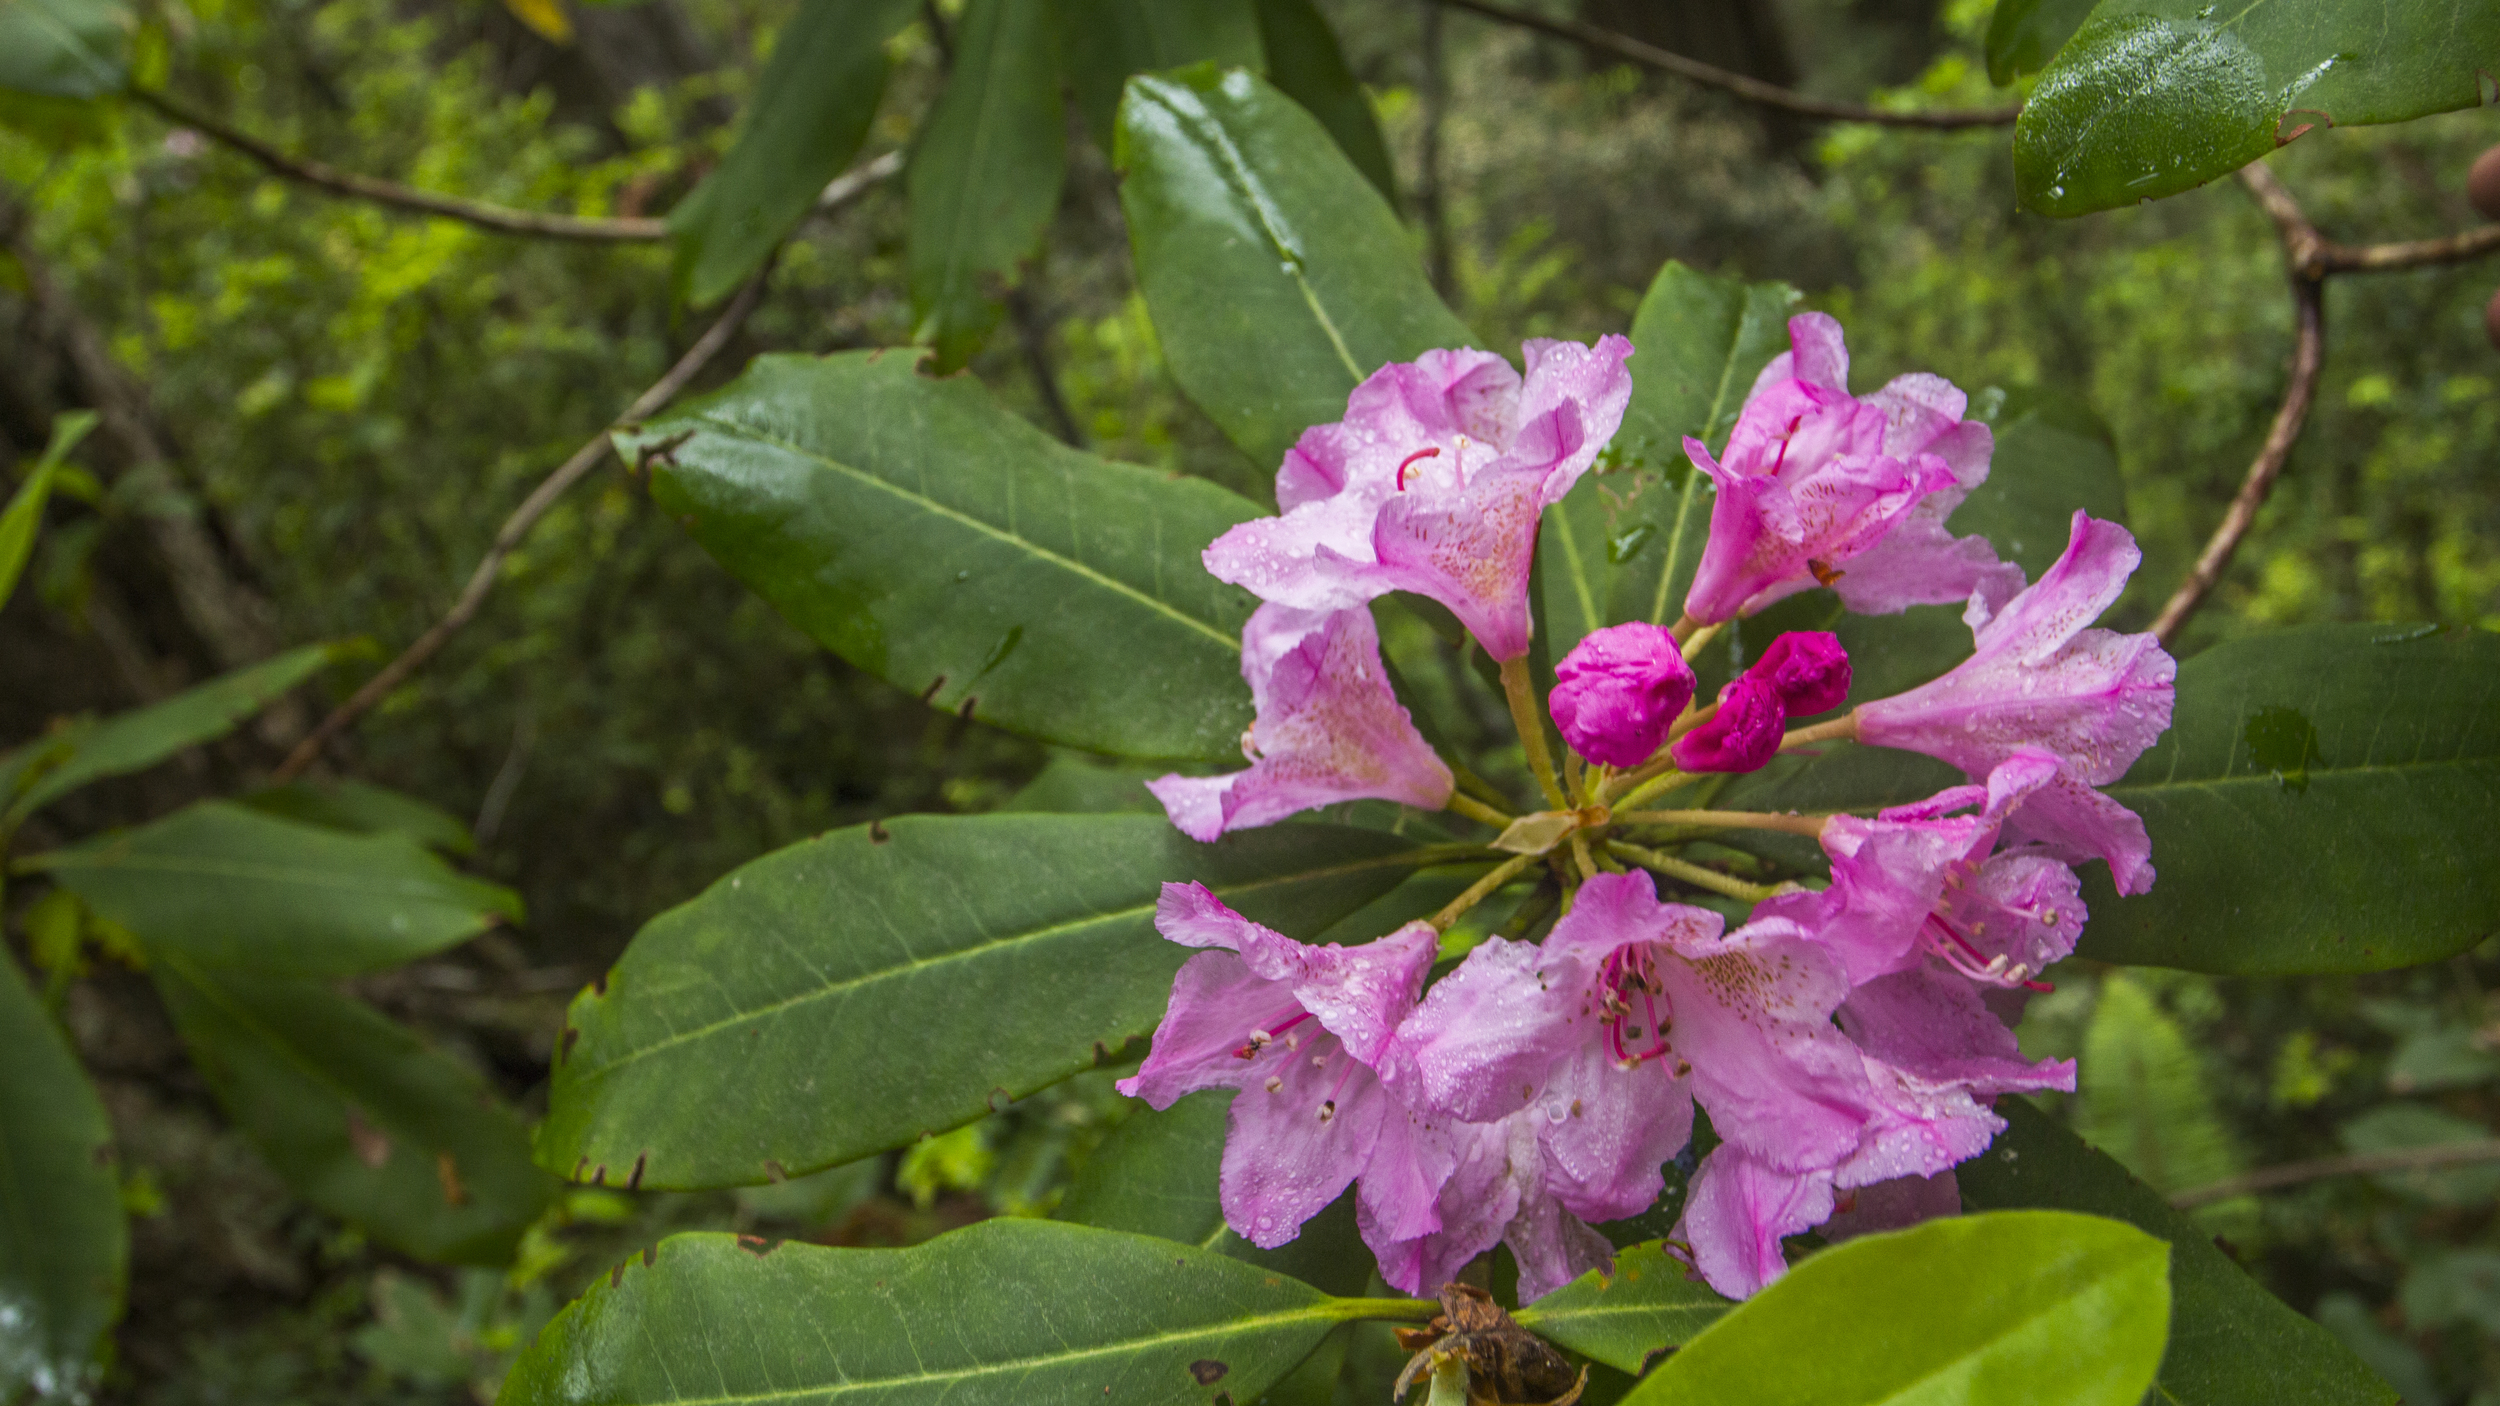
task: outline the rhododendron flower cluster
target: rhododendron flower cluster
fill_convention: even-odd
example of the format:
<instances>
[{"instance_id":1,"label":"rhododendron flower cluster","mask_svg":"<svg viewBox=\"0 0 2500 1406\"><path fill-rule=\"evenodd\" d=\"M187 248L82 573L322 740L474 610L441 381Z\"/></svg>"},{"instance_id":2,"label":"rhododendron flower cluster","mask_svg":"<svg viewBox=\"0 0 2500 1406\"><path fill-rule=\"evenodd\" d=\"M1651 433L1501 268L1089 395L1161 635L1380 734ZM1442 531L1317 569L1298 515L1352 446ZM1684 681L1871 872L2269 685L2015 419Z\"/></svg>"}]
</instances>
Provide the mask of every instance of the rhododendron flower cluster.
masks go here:
<instances>
[{"instance_id":1,"label":"rhododendron flower cluster","mask_svg":"<svg viewBox=\"0 0 2500 1406\"><path fill-rule=\"evenodd\" d=\"M2155 640L2095 626L2140 560L2125 529L2076 513L2065 553L2036 583L1947 518L1991 474L1992 438L1949 382L1917 374L1853 398L1838 324L1809 313L1755 384L1722 455L1687 439L1686 454L1717 490L1708 539L1677 621L1610 624L1563 650L1543 700L1529 685L1529 584L1540 516L1594 466L1630 398L1629 344L1528 343L1524 373L1485 351L1443 351L1379 370L1351 395L1345 420L1306 431L1277 473L1279 516L1242 524L1207 548L1208 569L1265 599L1243 634L1243 669L1256 706L1247 771L1153 783L1175 824L1200 841L1342 800L1371 798L1454 812L1499 833L1466 853L1485 872L1442 912L1357 946L1308 944L1242 917L1198 885L1167 884L1156 918L1163 936L1192 948L1145 1062L1120 1088L1159 1107L1200 1088L1234 1090L1219 1191L1227 1223L1255 1245L1275 1247L1351 1187L1360 1231L1392 1285L1428 1295L1497 1243L1509 1245L1528 1299L1612 1261L1599 1225L1642 1215L1667 1194L1669 1162L1692 1167L1669 1247L1720 1293L1745 1297L1785 1271L1785 1238L1819 1227L1831 1239L1959 1210L1952 1173L2006 1126L1990 1105L1999 1094L2074 1087L2071 1062L2024 1060L2006 1020L2084 929L2079 863L2105 862L2120 892L2142 892L2155 878L2143 823L2104 792L2169 724L2174 666ZM1391 590L1439 600L1496 663L1544 811L1522 815L1461 791L1394 692L1368 605ZM1725 623L1820 584L1859 614L1959 602L1973 652L1927 684L1847 710L1854 672L1839 634L1785 632L1704 701L1692 663ZM1905 749L1960 767L1968 782L1867 816L1654 809L1677 788L1828 742ZM1748 827L1817 838L1830 877L1763 888L1670 850L1692 836ZM1461 926L1470 908L1511 883L1556 897L1499 935ZM1553 765L1545 718L1574 756Z\"/></svg>"}]
</instances>

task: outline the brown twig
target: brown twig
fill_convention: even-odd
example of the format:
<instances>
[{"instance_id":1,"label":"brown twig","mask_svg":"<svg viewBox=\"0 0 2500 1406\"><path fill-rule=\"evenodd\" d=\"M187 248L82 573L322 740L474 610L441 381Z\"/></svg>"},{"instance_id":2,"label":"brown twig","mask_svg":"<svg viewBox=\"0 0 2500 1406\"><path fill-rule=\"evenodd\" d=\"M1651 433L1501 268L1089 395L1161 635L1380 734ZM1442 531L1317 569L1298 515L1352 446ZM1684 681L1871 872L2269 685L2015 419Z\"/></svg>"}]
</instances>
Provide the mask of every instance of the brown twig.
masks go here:
<instances>
[{"instance_id":1,"label":"brown twig","mask_svg":"<svg viewBox=\"0 0 2500 1406\"><path fill-rule=\"evenodd\" d=\"M2396 271L2466 261L2500 252L2500 222L2449 237L2358 246L2325 243L2320 250L2319 273Z\"/></svg>"},{"instance_id":2,"label":"brown twig","mask_svg":"<svg viewBox=\"0 0 2500 1406\"><path fill-rule=\"evenodd\" d=\"M2168 1199L2174 1208L2185 1210L2251 1193L2332 1177L2434 1169L2448 1166L2500 1160L2500 1138L2482 1141L2350 1155L2290 1163L2259 1170L2174 1194Z\"/></svg>"},{"instance_id":3,"label":"brown twig","mask_svg":"<svg viewBox=\"0 0 2500 1406\"><path fill-rule=\"evenodd\" d=\"M420 213L450 218L503 233L588 241L657 241L669 236L667 220L654 218L591 218L525 211L422 190L350 172L290 154L227 125L161 92L134 88L132 96L171 122L197 131L249 157L277 175L337 193Z\"/></svg>"},{"instance_id":4,"label":"brown twig","mask_svg":"<svg viewBox=\"0 0 2500 1406\"><path fill-rule=\"evenodd\" d=\"M2323 240L2273 173L2259 162L2242 170L2242 179L2277 226L2282 239L2294 294L2296 332L2285 399L2239 490L2205 548L2153 623L2152 634L2168 646L2210 594L2254 521L2286 463L2312 406L2323 362L2323 275L2309 271Z\"/></svg>"},{"instance_id":5,"label":"brown twig","mask_svg":"<svg viewBox=\"0 0 2500 1406\"><path fill-rule=\"evenodd\" d=\"M1532 29L1612 53L1630 61L1731 93L1750 102L1820 119L1922 129L1948 130L2011 125L2019 115L2019 106L1971 110L1894 111L1809 97L1779 86L1679 55L1634 38L1577 20L1547 17L1480 0L1435 0L1498 21Z\"/></svg>"},{"instance_id":6,"label":"brown twig","mask_svg":"<svg viewBox=\"0 0 2500 1406\"><path fill-rule=\"evenodd\" d=\"M616 420L587 442L550 475L509 515L449 612L324 719L289 754L272 776L280 784L299 775L317 758L322 747L394 691L476 615L496 582L502 563L562 495L603 461L611 448L611 431L649 417L680 393L729 342L760 301L773 266L769 262L742 287L719 318L658 381L640 395Z\"/></svg>"}]
</instances>

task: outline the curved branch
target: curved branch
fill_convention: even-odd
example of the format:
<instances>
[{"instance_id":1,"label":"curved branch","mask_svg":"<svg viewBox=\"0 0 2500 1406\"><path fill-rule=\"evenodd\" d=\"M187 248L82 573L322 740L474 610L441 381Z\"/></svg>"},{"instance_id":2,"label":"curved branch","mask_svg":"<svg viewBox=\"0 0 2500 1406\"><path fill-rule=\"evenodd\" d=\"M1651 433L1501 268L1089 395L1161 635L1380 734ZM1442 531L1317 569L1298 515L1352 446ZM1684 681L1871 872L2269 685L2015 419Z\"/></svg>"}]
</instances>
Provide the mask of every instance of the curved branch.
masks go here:
<instances>
[{"instance_id":1,"label":"curved branch","mask_svg":"<svg viewBox=\"0 0 2500 1406\"><path fill-rule=\"evenodd\" d=\"M1819 119L1921 129L1948 130L2011 125L2019 114L2019 106L1971 110L1895 111L1809 97L1782 87L1682 56L1643 41L1573 19L1550 18L1482 0L1436 0L1441 4L1606 51L1630 61L1730 93L1747 101Z\"/></svg>"},{"instance_id":2,"label":"curved branch","mask_svg":"<svg viewBox=\"0 0 2500 1406\"><path fill-rule=\"evenodd\" d=\"M2321 273L2393 271L2467 261L2500 252L2500 222L2460 234L2442 238L2357 246L2326 244L2321 252Z\"/></svg>"},{"instance_id":3,"label":"curved branch","mask_svg":"<svg viewBox=\"0 0 2500 1406\"><path fill-rule=\"evenodd\" d=\"M611 431L644 419L668 403L721 352L760 302L772 269L770 261L741 288L719 318L658 381L636 398L623 414L586 443L551 474L507 518L450 610L299 742L273 774L273 782L284 783L301 774L317 758L322 747L405 682L477 614L494 585L505 560L561 496L602 462L611 449Z\"/></svg>"},{"instance_id":4,"label":"curved branch","mask_svg":"<svg viewBox=\"0 0 2500 1406\"><path fill-rule=\"evenodd\" d=\"M169 121L197 131L245 155L277 175L336 193L419 213L449 218L503 233L598 242L650 242L668 237L667 221L654 218L593 218L531 212L422 190L337 169L308 159L295 157L192 108L161 92L135 88L131 95Z\"/></svg>"},{"instance_id":5,"label":"curved branch","mask_svg":"<svg viewBox=\"0 0 2500 1406\"><path fill-rule=\"evenodd\" d=\"M2295 299L2296 335L2285 398L2241 487L2200 556L2159 614L2151 631L2168 646L2215 587L2283 469L2313 403L2323 361L2323 280L2308 267L2323 242L2288 193L2262 165L2252 165L2240 173L2282 235Z\"/></svg>"},{"instance_id":6,"label":"curved branch","mask_svg":"<svg viewBox=\"0 0 2500 1406\"><path fill-rule=\"evenodd\" d=\"M2185 1210L2255 1192L2339 1176L2422 1170L2500 1160L2500 1139L2341 1156L2277 1165L2177 1193L2168 1198L2174 1208Z\"/></svg>"}]
</instances>

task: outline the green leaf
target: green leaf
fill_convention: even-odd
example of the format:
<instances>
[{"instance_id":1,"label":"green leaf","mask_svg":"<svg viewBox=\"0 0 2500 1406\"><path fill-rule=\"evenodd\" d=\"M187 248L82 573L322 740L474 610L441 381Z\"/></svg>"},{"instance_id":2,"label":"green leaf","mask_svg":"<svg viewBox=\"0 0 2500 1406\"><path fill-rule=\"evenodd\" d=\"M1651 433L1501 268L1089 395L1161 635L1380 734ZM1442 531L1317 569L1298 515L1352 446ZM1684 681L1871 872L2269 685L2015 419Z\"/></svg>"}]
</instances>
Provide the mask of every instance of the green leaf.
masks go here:
<instances>
[{"instance_id":1,"label":"green leaf","mask_svg":"<svg viewBox=\"0 0 2500 1406\"><path fill-rule=\"evenodd\" d=\"M1263 1250L1239 1237L1225 1222L1218 1197L1220 1167L1232 1096L1218 1089L1188 1095L1161 1112L1138 1106L1099 1146L1072 1180L1056 1218L1099 1228L1148 1235L1219 1252L1337 1294L1360 1294L1375 1272L1375 1260L1359 1238L1350 1191L1303 1226L1297 1237L1274 1250Z\"/></svg>"},{"instance_id":2,"label":"green leaf","mask_svg":"<svg viewBox=\"0 0 2500 1406\"><path fill-rule=\"evenodd\" d=\"M2467 949L2500 928L2500 635L2340 623L2258 634L2219 644L2180 666L2174 727L2107 793L2145 818L2158 877L2149 893L2120 900L2099 865L2085 870L2090 918L2079 954L2097 960L2239 974L2373 971L2437 960Z\"/></svg>"},{"instance_id":3,"label":"green leaf","mask_svg":"<svg viewBox=\"0 0 2500 1406\"><path fill-rule=\"evenodd\" d=\"M520 902L507 890L463 878L404 834L353 835L288 821L230 802L207 800L137 829L106 834L25 862L79 894L98 914L131 930L155 957L286 974L343 975L397 965L453 945L499 918L518 919Z\"/></svg>"},{"instance_id":4,"label":"green leaf","mask_svg":"<svg viewBox=\"0 0 2500 1406\"><path fill-rule=\"evenodd\" d=\"M1687 1267L1665 1254L1662 1241L1649 1241L1618 1251L1612 1275L1593 1271L1517 1312L1519 1324L1556 1344L1627 1373L1638 1374L1664 1350L1683 1346L1735 1306L1688 1275Z\"/></svg>"},{"instance_id":5,"label":"green leaf","mask_svg":"<svg viewBox=\"0 0 2500 1406\"><path fill-rule=\"evenodd\" d=\"M1694 1339L1625 1399L1634 1406L1703 1403L1925 1406L2000 1406L2137 1406L2161 1361L2170 1306L2169 1246L2124 1223L2065 1213L2032 1211L1942 1219L1902 1232L1864 1237L1814 1255Z\"/></svg>"},{"instance_id":6,"label":"green leaf","mask_svg":"<svg viewBox=\"0 0 2500 1406\"><path fill-rule=\"evenodd\" d=\"M548 1119L539 1132L540 1164L581 1181L674 1188L753 1184L833 1166L962 1124L1102 1061L1157 1024L1185 950L1156 936L1151 917L1163 882L1200 880L1251 917L1287 931L1311 932L1387 890L1412 866L1410 843L1385 833L1322 825L1280 826L1198 846L1157 817L1001 815L978 817L910 816L836 832L753 861L646 926L606 978L574 1000L559 1044Z\"/></svg>"},{"instance_id":7,"label":"green leaf","mask_svg":"<svg viewBox=\"0 0 2500 1406\"><path fill-rule=\"evenodd\" d=\"M205 968L178 956L162 956L153 967L159 989L196 1064L233 1121L293 1189L308 1202L421 1259L500 1266L555 1193L555 1183L529 1160L526 1129L471 1070L426 1048L413 1034L364 1006L302 978Z\"/></svg>"},{"instance_id":8,"label":"green leaf","mask_svg":"<svg viewBox=\"0 0 2500 1406\"><path fill-rule=\"evenodd\" d=\"M340 655L338 647L311 644L242 668L153 704L115 715L77 730L72 750L52 768L41 772L5 812L9 818L22 817L61 796L97 780L139 772L163 762L184 749L221 737L258 713ZM18 754L0 760L0 775L7 775ZM56 738L32 743L26 751L55 745Z\"/></svg>"},{"instance_id":9,"label":"green leaf","mask_svg":"<svg viewBox=\"0 0 2500 1406\"><path fill-rule=\"evenodd\" d=\"M670 212L669 223L677 246L676 275L684 298L698 306L722 297L748 278L805 216L824 188L858 153L882 96L888 65L884 44L915 12L910 0L805 0L779 35L734 143L719 165Z\"/></svg>"},{"instance_id":10,"label":"green leaf","mask_svg":"<svg viewBox=\"0 0 2500 1406\"><path fill-rule=\"evenodd\" d=\"M2236 170L2274 150L2281 129L2390 123L2477 105L2481 100L2479 71L2500 66L2500 9L2483 0L2260 0L2219 10L2206 0L2103 0L2048 66L2016 124L2013 147L2018 201L2043 215L2071 216L2175 194Z\"/></svg>"},{"instance_id":11,"label":"green leaf","mask_svg":"<svg viewBox=\"0 0 2500 1406\"><path fill-rule=\"evenodd\" d=\"M466 825L452 815L402 793L351 779L328 782L299 781L241 796L242 804L274 816L356 834L402 834L430 847L461 856L473 852L474 841Z\"/></svg>"},{"instance_id":12,"label":"green leaf","mask_svg":"<svg viewBox=\"0 0 2500 1406\"><path fill-rule=\"evenodd\" d=\"M2180 1026L2161 1009L2142 984L2118 972L2101 980L2078 1066L2080 1081L2074 1119L2079 1134L2111 1151L2128 1169L2157 1190L2167 1193L2219 1182L2243 1170L2242 1159L2216 1113L2197 1052Z\"/></svg>"},{"instance_id":13,"label":"green leaf","mask_svg":"<svg viewBox=\"0 0 2500 1406\"><path fill-rule=\"evenodd\" d=\"M0 515L0 605L5 605L30 553L40 527L53 479L71 449L93 429L98 417L92 412L76 412L55 417L49 444ZM0 56L8 53L6 29L15 10L0 7Z\"/></svg>"},{"instance_id":14,"label":"green leaf","mask_svg":"<svg viewBox=\"0 0 2500 1406\"><path fill-rule=\"evenodd\" d=\"M1126 83L1131 76L1205 62L1263 72L1266 65L1259 20L1252 0L1059 0L1062 65L1069 76L1075 99L1097 143L1107 151L1115 144L1115 121Z\"/></svg>"},{"instance_id":15,"label":"green leaf","mask_svg":"<svg viewBox=\"0 0 2500 1406\"><path fill-rule=\"evenodd\" d=\"M2097 0L1997 0L1984 41L1987 69L1992 82L2002 87L2047 65L2092 11Z\"/></svg>"},{"instance_id":16,"label":"green leaf","mask_svg":"<svg viewBox=\"0 0 2500 1406\"><path fill-rule=\"evenodd\" d=\"M0 955L0 1111L0 1306L0 1400L85 1402L98 1381L97 1354L122 1305L127 1282L128 1237L106 1112L59 1032L27 985L12 957Z\"/></svg>"},{"instance_id":17,"label":"green leaf","mask_svg":"<svg viewBox=\"0 0 2500 1406\"><path fill-rule=\"evenodd\" d=\"M979 349L999 321L1001 291L1021 281L1023 265L1036 256L1056 206L1065 170L1063 105L1051 37L1051 0L973 0L960 25L952 73L916 140L907 174L911 211L909 259L914 341L935 346L937 370L957 370Z\"/></svg>"},{"instance_id":18,"label":"green leaf","mask_svg":"<svg viewBox=\"0 0 2500 1406\"><path fill-rule=\"evenodd\" d=\"M1610 446L1611 458L1658 467L1680 480L1688 465L1681 441L1688 436L1701 439L1715 451L1722 448L1757 377L1770 360L1789 349L1787 322L1800 296L1796 289L1779 282L1752 283L1706 275L1671 259L1661 267L1635 313L1630 337L1637 351L1629 364L1634 389L1620 430Z\"/></svg>"},{"instance_id":19,"label":"green leaf","mask_svg":"<svg viewBox=\"0 0 2500 1406\"><path fill-rule=\"evenodd\" d=\"M1956 1173L1966 1208L1993 1211L2047 1206L2123 1220L2171 1244L2170 1345L2161 1362L2154 1400L2179 1406L2389 1406L2395 1395L2325 1330L2284 1304L2232 1263L2207 1233L2112 1161L2021 1098L1999 1097L1994 1108L2010 1124L1987 1153L1961 1165Z\"/></svg>"},{"instance_id":20,"label":"green leaf","mask_svg":"<svg viewBox=\"0 0 2500 1406\"><path fill-rule=\"evenodd\" d=\"M1140 283L1168 364L1181 387L1258 466L1275 466L1305 428L1343 418L1348 392L1382 365L1475 340L1433 292L1396 213L1305 109L1248 71L1202 67L1134 79L1122 106L1115 160Z\"/></svg>"},{"instance_id":21,"label":"green leaf","mask_svg":"<svg viewBox=\"0 0 2500 1406\"><path fill-rule=\"evenodd\" d=\"M2070 538L2072 514L2079 508L2102 520L2125 522L2127 502L2112 435L2104 422L2086 404L2049 391L2019 389L2005 396L1992 418L1994 440L1990 477L1953 512L1949 525L1956 534L1985 534L2003 558L2023 566L2029 580L2038 580L2062 554ZM1968 653L1968 630L1963 631L1963 652ZM1982 403L1994 396L1983 391Z\"/></svg>"},{"instance_id":22,"label":"green leaf","mask_svg":"<svg viewBox=\"0 0 2500 1406\"><path fill-rule=\"evenodd\" d=\"M1247 501L1205 481L1105 461L1065 447L1004 409L972 379L917 377L912 354L845 353L827 357L765 356L723 390L619 440L654 473L654 495L723 564L810 636L845 659L945 709L1042 740L1120 756L1239 764L1239 737L1252 715L1239 674L1239 632L1255 601L1206 574L1198 555L1215 536L1256 512Z\"/></svg>"},{"instance_id":23,"label":"green leaf","mask_svg":"<svg viewBox=\"0 0 2500 1406\"><path fill-rule=\"evenodd\" d=\"M1345 155L1393 206L1397 200L1394 168L1371 101L1352 72L1333 32L1311 0L1257 0L1257 16L1270 82L1317 117Z\"/></svg>"},{"instance_id":24,"label":"green leaf","mask_svg":"<svg viewBox=\"0 0 2500 1406\"><path fill-rule=\"evenodd\" d=\"M0 0L0 90L53 98L90 99L120 92L127 88L130 40L137 21L128 6L115 0Z\"/></svg>"},{"instance_id":25,"label":"green leaf","mask_svg":"<svg viewBox=\"0 0 2500 1406\"><path fill-rule=\"evenodd\" d=\"M983 1222L904 1250L846 1249L740 1240L726 1235L679 1235L620 1267L559 1316L516 1363L498 1400L505 1406L652 1406L855 1400L887 1406L1024 1406L1061 1402L1252 1403L1339 1324L1378 1311L1213 1253L1150 1238L1048 1221L1006 1218Z\"/></svg>"}]
</instances>

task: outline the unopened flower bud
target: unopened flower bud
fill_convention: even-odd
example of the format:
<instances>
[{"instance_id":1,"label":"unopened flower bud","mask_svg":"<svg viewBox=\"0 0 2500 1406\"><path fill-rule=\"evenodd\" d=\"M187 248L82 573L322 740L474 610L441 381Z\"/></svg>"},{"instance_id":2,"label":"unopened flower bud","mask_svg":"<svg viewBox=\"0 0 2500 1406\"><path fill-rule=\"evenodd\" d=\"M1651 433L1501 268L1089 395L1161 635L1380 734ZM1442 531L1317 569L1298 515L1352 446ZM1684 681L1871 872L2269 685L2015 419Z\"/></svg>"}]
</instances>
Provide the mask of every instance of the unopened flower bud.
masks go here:
<instances>
[{"instance_id":1,"label":"unopened flower bud","mask_svg":"<svg viewBox=\"0 0 2500 1406\"><path fill-rule=\"evenodd\" d=\"M1758 770L1777 754L1785 729L1785 711L1775 687L1750 672L1731 682L1720 694L1716 714L1674 742L1669 753L1677 766L1687 772L1747 772Z\"/></svg>"},{"instance_id":2,"label":"unopened flower bud","mask_svg":"<svg viewBox=\"0 0 2500 1406\"><path fill-rule=\"evenodd\" d=\"M1557 685L1549 696L1549 712L1564 738L1577 753L1592 761L1616 767L1636 767L1647 761L1666 737L1673 722L1691 701L1697 683L1670 631L1639 621L1604 627L1585 636L1556 667Z\"/></svg>"},{"instance_id":3,"label":"unopened flower bud","mask_svg":"<svg viewBox=\"0 0 2500 1406\"><path fill-rule=\"evenodd\" d=\"M1851 665L1836 635L1828 632L1788 632L1777 637L1747 673L1768 683L1777 693L1788 718L1805 717L1831 710L1845 701L1851 681Z\"/></svg>"}]
</instances>

